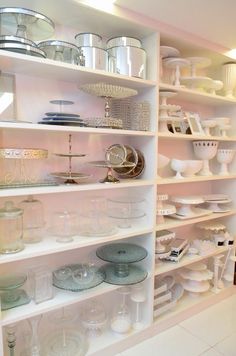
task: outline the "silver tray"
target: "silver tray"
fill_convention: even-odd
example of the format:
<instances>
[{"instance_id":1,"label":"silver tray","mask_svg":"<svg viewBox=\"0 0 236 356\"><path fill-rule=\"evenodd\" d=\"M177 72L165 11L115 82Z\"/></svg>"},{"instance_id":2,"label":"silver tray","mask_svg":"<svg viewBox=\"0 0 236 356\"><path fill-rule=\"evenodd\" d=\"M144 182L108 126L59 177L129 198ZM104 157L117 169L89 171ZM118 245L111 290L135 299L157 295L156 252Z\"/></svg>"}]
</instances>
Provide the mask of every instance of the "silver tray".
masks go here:
<instances>
[{"instance_id":1,"label":"silver tray","mask_svg":"<svg viewBox=\"0 0 236 356\"><path fill-rule=\"evenodd\" d=\"M8 51L15 52L23 54L31 55L32 56L46 58L46 54L41 50L40 49L29 45L11 42L9 43L0 43L0 49L6 50Z\"/></svg>"},{"instance_id":2,"label":"silver tray","mask_svg":"<svg viewBox=\"0 0 236 356\"><path fill-rule=\"evenodd\" d=\"M33 47L37 47L36 43L28 39L17 36L9 35L3 35L1 36L0 37L0 43L15 43L29 45Z\"/></svg>"},{"instance_id":3,"label":"silver tray","mask_svg":"<svg viewBox=\"0 0 236 356\"><path fill-rule=\"evenodd\" d=\"M4 7L0 9L0 35L16 35L22 37L26 37L32 40L42 40L48 38L52 36L54 32L54 23L49 18L42 14L29 9L14 7ZM18 34L21 31L26 32L26 36ZM25 30L20 28L20 26L25 27Z\"/></svg>"}]
</instances>

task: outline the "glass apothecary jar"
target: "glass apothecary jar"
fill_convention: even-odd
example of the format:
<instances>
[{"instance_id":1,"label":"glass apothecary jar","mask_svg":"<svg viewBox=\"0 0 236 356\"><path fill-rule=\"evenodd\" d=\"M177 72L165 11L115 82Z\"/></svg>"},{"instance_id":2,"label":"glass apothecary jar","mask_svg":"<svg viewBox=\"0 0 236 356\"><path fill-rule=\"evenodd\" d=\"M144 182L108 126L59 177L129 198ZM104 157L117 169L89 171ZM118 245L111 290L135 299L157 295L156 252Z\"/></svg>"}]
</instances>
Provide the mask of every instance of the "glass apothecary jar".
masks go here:
<instances>
[{"instance_id":1,"label":"glass apothecary jar","mask_svg":"<svg viewBox=\"0 0 236 356\"><path fill-rule=\"evenodd\" d=\"M41 241L42 240L44 224L44 220L43 207L42 202L36 199L31 195L24 200L19 204L19 206L23 211L23 241L26 243L36 243Z\"/></svg>"},{"instance_id":2,"label":"glass apothecary jar","mask_svg":"<svg viewBox=\"0 0 236 356\"><path fill-rule=\"evenodd\" d=\"M23 210L16 207L12 201L8 201L4 203L4 207L0 209L0 253L5 254L15 253L20 251L24 248L23 239Z\"/></svg>"}]
</instances>

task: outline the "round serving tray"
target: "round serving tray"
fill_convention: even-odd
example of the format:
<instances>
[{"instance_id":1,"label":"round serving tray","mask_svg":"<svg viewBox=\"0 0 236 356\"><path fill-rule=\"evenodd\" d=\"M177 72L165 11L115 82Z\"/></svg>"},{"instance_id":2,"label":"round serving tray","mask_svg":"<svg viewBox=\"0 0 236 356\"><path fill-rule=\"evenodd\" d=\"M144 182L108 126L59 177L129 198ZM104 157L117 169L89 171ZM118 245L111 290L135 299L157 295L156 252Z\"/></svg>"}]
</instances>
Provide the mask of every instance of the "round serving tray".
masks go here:
<instances>
[{"instance_id":1,"label":"round serving tray","mask_svg":"<svg viewBox=\"0 0 236 356\"><path fill-rule=\"evenodd\" d=\"M11 159L43 159L48 157L48 150L40 149L33 149L13 148L1 148L0 151L0 158Z\"/></svg>"},{"instance_id":2,"label":"round serving tray","mask_svg":"<svg viewBox=\"0 0 236 356\"><path fill-rule=\"evenodd\" d=\"M32 56L46 58L46 54L40 49L33 46L27 44L23 44L17 43L11 42L13 43L0 43L0 49L18 53L30 55Z\"/></svg>"}]
</instances>

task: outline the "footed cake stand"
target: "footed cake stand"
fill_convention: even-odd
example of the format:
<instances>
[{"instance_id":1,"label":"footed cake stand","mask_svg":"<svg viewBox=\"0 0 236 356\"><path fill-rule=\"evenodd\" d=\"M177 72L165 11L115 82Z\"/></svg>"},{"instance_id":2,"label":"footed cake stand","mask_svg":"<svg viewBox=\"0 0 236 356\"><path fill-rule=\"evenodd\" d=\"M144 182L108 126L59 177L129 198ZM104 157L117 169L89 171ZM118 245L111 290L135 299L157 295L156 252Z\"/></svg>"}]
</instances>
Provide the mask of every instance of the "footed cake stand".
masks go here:
<instances>
[{"instance_id":1,"label":"footed cake stand","mask_svg":"<svg viewBox=\"0 0 236 356\"><path fill-rule=\"evenodd\" d=\"M163 62L164 66L168 68L175 69L175 73L174 86L180 87L180 69L189 65L189 61L187 59L181 58L167 58L163 60Z\"/></svg>"},{"instance_id":2,"label":"footed cake stand","mask_svg":"<svg viewBox=\"0 0 236 356\"><path fill-rule=\"evenodd\" d=\"M178 219L187 219L199 216L197 217L207 215L211 213L211 211L204 209L196 208L192 206L204 203L204 199L200 196L175 196L170 198L171 201L178 204L179 205L176 211L177 212L171 216Z\"/></svg>"},{"instance_id":3,"label":"footed cake stand","mask_svg":"<svg viewBox=\"0 0 236 356\"><path fill-rule=\"evenodd\" d=\"M174 214L176 211L176 209L174 205L172 205L164 203L162 202L168 200L168 195L166 194L160 194L158 195L157 196L157 224L163 224L165 221L164 216Z\"/></svg>"},{"instance_id":4,"label":"footed cake stand","mask_svg":"<svg viewBox=\"0 0 236 356\"><path fill-rule=\"evenodd\" d=\"M105 277L105 282L110 284L121 285L129 285L138 283L146 279L147 275L147 271L144 269L134 264L135 262L139 262L147 257L147 253L146 249L138 245L127 243L114 243L99 247L96 252L97 256L102 260L111 263L104 265Z\"/></svg>"}]
</instances>

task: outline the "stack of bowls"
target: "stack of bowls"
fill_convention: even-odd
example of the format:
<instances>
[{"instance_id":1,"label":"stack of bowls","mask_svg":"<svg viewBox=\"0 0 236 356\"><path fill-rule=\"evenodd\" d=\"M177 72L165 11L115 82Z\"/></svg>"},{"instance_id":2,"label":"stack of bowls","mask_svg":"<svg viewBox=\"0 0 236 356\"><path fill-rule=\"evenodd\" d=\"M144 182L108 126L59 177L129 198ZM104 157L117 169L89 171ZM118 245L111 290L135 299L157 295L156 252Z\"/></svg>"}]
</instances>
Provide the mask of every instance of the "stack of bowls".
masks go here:
<instances>
[{"instance_id":1,"label":"stack of bowls","mask_svg":"<svg viewBox=\"0 0 236 356\"><path fill-rule=\"evenodd\" d=\"M142 48L142 44L140 40L132 37L116 37L108 40L107 43L107 50L109 57L109 71L115 73L126 75L143 79L146 79L146 51Z\"/></svg>"},{"instance_id":2,"label":"stack of bowls","mask_svg":"<svg viewBox=\"0 0 236 356\"><path fill-rule=\"evenodd\" d=\"M108 55L105 49L103 48L102 39L98 34L90 33L78 33L75 37L77 47L78 47L83 57L83 65L92 69L107 70L108 70Z\"/></svg>"}]
</instances>

